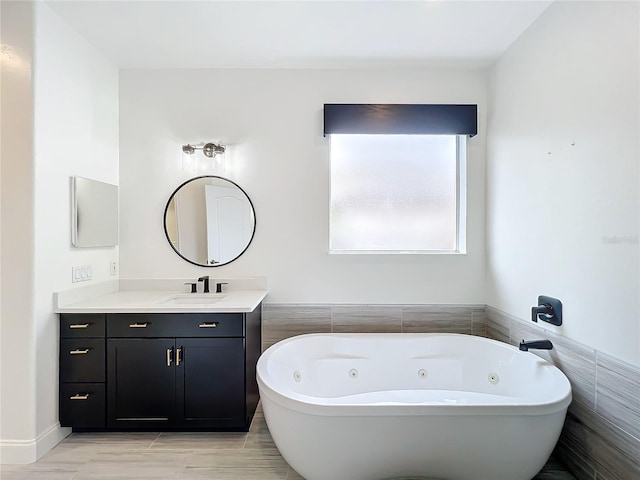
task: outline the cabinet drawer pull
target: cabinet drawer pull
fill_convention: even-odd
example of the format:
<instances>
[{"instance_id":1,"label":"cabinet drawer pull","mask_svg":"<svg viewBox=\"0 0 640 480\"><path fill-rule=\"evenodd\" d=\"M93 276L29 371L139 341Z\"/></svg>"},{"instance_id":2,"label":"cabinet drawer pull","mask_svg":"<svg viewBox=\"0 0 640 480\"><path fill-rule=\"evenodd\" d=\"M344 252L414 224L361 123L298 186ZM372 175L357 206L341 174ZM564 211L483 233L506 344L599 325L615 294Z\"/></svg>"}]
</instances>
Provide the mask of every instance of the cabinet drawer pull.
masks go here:
<instances>
[{"instance_id":1,"label":"cabinet drawer pull","mask_svg":"<svg viewBox=\"0 0 640 480\"><path fill-rule=\"evenodd\" d=\"M90 324L88 323L84 323L86 324L73 324L69 325L69 328L72 329L84 329L88 328Z\"/></svg>"},{"instance_id":2,"label":"cabinet drawer pull","mask_svg":"<svg viewBox=\"0 0 640 480\"><path fill-rule=\"evenodd\" d=\"M81 392L70 397L70 400L87 400L89 396L89 394L87 393L82 394Z\"/></svg>"},{"instance_id":3,"label":"cabinet drawer pull","mask_svg":"<svg viewBox=\"0 0 640 480\"><path fill-rule=\"evenodd\" d=\"M167 366L170 367L172 362L172 354L173 348L168 348L166 351L167 356L166 361L167 359Z\"/></svg>"},{"instance_id":4,"label":"cabinet drawer pull","mask_svg":"<svg viewBox=\"0 0 640 480\"><path fill-rule=\"evenodd\" d=\"M176 349L176 366L179 366L182 360L182 347Z\"/></svg>"},{"instance_id":5,"label":"cabinet drawer pull","mask_svg":"<svg viewBox=\"0 0 640 480\"><path fill-rule=\"evenodd\" d=\"M215 328L218 326L218 322L204 322L200 324L199 323L199 328Z\"/></svg>"},{"instance_id":6,"label":"cabinet drawer pull","mask_svg":"<svg viewBox=\"0 0 640 480\"><path fill-rule=\"evenodd\" d=\"M146 323L134 323L129 325L130 328L145 328L148 326L148 322L144 322Z\"/></svg>"},{"instance_id":7,"label":"cabinet drawer pull","mask_svg":"<svg viewBox=\"0 0 640 480\"><path fill-rule=\"evenodd\" d=\"M79 349L71 350L69 353L69 354L74 355L79 355L86 354L88 353L90 349L86 348L84 349Z\"/></svg>"}]
</instances>

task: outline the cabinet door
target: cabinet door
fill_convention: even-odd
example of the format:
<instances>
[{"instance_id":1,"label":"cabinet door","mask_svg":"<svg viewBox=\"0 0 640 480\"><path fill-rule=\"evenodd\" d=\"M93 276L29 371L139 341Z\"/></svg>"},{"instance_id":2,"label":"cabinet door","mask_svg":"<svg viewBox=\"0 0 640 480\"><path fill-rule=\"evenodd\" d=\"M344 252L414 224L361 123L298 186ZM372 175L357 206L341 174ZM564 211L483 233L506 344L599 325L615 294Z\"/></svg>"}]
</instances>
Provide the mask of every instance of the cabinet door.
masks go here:
<instances>
[{"instance_id":1,"label":"cabinet door","mask_svg":"<svg viewBox=\"0 0 640 480\"><path fill-rule=\"evenodd\" d=\"M178 416L183 425L196 427L245 428L245 382L244 359L244 338L177 338L176 348L180 360L176 370Z\"/></svg>"},{"instance_id":2,"label":"cabinet door","mask_svg":"<svg viewBox=\"0 0 640 480\"><path fill-rule=\"evenodd\" d=\"M163 427L174 421L175 415L175 350L174 339L160 339L138 338L134 339L108 339L108 427L127 428Z\"/></svg>"}]
</instances>

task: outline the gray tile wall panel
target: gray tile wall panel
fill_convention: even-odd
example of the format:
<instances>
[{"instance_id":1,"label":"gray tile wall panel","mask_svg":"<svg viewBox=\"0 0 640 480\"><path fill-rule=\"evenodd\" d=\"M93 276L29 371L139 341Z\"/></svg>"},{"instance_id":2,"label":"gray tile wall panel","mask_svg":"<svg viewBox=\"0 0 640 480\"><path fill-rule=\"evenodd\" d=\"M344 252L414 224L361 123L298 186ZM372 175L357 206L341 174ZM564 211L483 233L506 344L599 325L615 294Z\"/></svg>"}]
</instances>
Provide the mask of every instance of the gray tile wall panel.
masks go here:
<instances>
[{"instance_id":1,"label":"gray tile wall panel","mask_svg":"<svg viewBox=\"0 0 640 480\"><path fill-rule=\"evenodd\" d=\"M402 307L402 333L447 333L472 334L472 307L443 305L407 305Z\"/></svg>"},{"instance_id":2,"label":"gray tile wall panel","mask_svg":"<svg viewBox=\"0 0 640 480\"><path fill-rule=\"evenodd\" d=\"M510 338L509 343L515 346L518 346L522 340L530 341L534 340L547 339L544 329L531 322L531 324L522 322L510 316ZM540 355L541 351L532 349L531 352Z\"/></svg>"},{"instance_id":3,"label":"gray tile wall panel","mask_svg":"<svg viewBox=\"0 0 640 480\"><path fill-rule=\"evenodd\" d=\"M491 307L486 307L486 327L487 337L509 343L510 339L510 319L503 312Z\"/></svg>"},{"instance_id":4,"label":"gray tile wall panel","mask_svg":"<svg viewBox=\"0 0 640 480\"><path fill-rule=\"evenodd\" d=\"M571 404L569 416L582 424L586 432L583 441L591 455L591 459L595 466L597 473L601 473L613 479L620 480L632 480L640 479L640 440L621 429L578 401Z\"/></svg>"},{"instance_id":5,"label":"gray tile wall panel","mask_svg":"<svg viewBox=\"0 0 640 480\"><path fill-rule=\"evenodd\" d=\"M478 336L487 337L487 330L486 326L487 322L486 317L486 310L484 304L483 306L472 307L472 334Z\"/></svg>"},{"instance_id":6,"label":"gray tile wall panel","mask_svg":"<svg viewBox=\"0 0 640 480\"><path fill-rule=\"evenodd\" d=\"M596 412L603 417L640 440L640 369L598 352L596 365L597 373L596 402Z\"/></svg>"},{"instance_id":7,"label":"gray tile wall panel","mask_svg":"<svg viewBox=\"0 0 640 480\"><path fill-rule=\"evenodd\" d=\"M552 456L559 460L567 469L573 473L577 480L594 480L596 475L595 470L592 465L590 465L588 460L579 455L561 441L557 445Z\"/></svg>"},{"instance_id":8,"label":"gray tile wall panel","mask_svg":"<svg viewBox=\"0 0 640 480\"><path fill-rule=\"evenodd\" d=\"M333 305L331 308L331 318L332 332L337 333L401 333L401 307L393 305Z\"/></svg>"},{"instance_id":9,"label":"gray tile wall panel","mask_svg":"<svg viewBox=\"0 0 640 480\"><path fill-rule=\"evenodd\" d=\"M262 314L262 340L263 350L283 339L298 335L310 333L331 333L331 307L327 305L272 304L264 304Z\"/></svg>"},{"instance_id":10,"label":"gray tile wall panel","mask_svg":"<svg viewBox=\"0 0 640 480\"><path fill-rule=\"evenodd\" d=\"M555 458L551 457L547 463L540 472L536 475L535 480L577 480L574 476L567 472L567 471L563 464Z\"/></svg>"},{"instance_id":11,"label":"gray tile wall panel","mask_svg":"<svg viewBox=\"0 0 640 480\"><path fill-rule=\"evenodd\" d=\"M563 460L566 466L579 478L582 472L587 472L588 476L585 478L592 478L596 471L596 467L597 463L593 457L591 447L586 440L592 436L586 426L571 414L567 414L560 438L555 450L559 453L558 457ZM583 467L576 469L576 465L580 465Z\"/></svg>"},{"instance_id":12,"label":"gray tile wall panel","mask_svg":"<svg viewBox=\"0 0 640 480\"><path fill-rule=\"evenodd\" d=\"M487 331L484 306L478 305L314 305L292 304L264 304L263 309L263 344L264 349L280 340L305 333L365 333L369 332L392 333L404 332L409 333L458 333L485 336Z\"/></svg>"},{"instance_id":13,"label":"gray tile wall panel","mask_svg":"<svg viewBox=\"0 0 640 480\"><path fill-rule=\"evenodd\" d=\"M554 349L549 352L541 352L541 356L548 359L564 372L572 384L572 391L574 399L578 401L592 409L595 409L595 392L596 370L595 364L596 356L596 351L566 337L547 331L545 338L551 340L554 345Z\"/></svg>"}]
</instances>

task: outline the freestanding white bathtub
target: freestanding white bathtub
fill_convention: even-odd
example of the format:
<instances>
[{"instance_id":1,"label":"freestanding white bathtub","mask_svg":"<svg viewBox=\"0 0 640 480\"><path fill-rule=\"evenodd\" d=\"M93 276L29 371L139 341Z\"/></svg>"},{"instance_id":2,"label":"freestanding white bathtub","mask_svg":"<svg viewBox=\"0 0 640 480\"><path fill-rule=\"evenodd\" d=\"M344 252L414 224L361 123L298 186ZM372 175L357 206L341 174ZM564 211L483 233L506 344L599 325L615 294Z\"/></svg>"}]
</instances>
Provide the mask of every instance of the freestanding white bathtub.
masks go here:
<instances>
[{"instance_id":1,"label":"freestanding white bathtub","mask_svg":"<svg viewBox=\"0 0 640 480\"><path fill-rule=\"evenodd\" d=\"M445 334L314 334L295 337L277 343L264 352L257 364L257 378L266 422L276 445L287 462L307 480L374 480L403 477L420 477L451 480L529 480L536 475L548 459L559 437L571 397L570 381L556 367L535 355L497 341L467 335Z\"/></svg>"}]
</instances>

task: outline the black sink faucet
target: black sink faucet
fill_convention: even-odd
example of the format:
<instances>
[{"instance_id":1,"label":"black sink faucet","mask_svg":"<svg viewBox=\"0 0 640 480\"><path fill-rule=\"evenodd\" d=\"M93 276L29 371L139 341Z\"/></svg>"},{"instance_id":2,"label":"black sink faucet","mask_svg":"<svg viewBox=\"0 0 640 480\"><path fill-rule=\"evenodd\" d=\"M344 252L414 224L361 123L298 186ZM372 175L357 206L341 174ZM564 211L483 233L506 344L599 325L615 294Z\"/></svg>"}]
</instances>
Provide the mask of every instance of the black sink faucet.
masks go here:
<instances>
[{"instance_id":1,"label":"black sink faucet","mask_svg":"<svg viewBox=\"0 0 640 480\"><path fill-rule=\"evenodd\" d=\"M530 349L540 349L549 350L553 349L553 344L548 340L539 340L526 342L522 340L519 345L519 349L522 351L527 351Z\"/></svg>"},{"instance_id":2,"label":"black sink faucet","mask_svg":"<svg viewBox=\"0 0 640 480\"><path fill-rule=\"evenodd\" d=\"M209 286L209 276L202 276L197 279L199 283L200 281L204 282L203 294L204 293L210 293Z\"/></svg>"}]
</instances>

